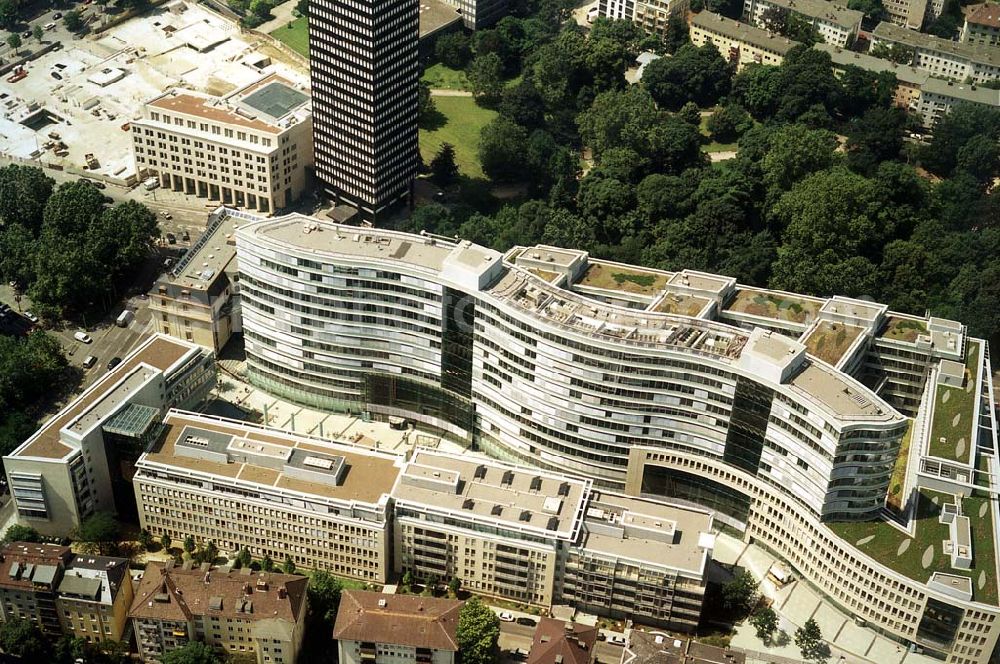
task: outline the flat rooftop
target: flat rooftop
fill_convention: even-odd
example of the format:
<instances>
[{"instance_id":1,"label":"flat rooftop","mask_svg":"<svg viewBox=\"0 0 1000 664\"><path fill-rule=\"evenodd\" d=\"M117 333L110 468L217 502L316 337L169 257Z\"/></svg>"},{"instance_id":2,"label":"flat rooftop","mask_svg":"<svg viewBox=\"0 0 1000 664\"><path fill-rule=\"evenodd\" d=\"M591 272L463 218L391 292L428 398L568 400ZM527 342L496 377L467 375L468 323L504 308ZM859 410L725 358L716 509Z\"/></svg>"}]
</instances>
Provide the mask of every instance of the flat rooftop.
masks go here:
<instances>
[{"instance_id":1,"label":"flat rooftop","mask_svg":"<svg viewBox=\"0 0 1000 664\"><path fill-rule=\"evenodd\" d=\"M742 287L737 289L734 296L724 307L724 311L746 314L767 319L804 325L809 323L816 318L824 300L819 298L753 288Z\"/></svg>"},{"instance_id":2,"label":"flat rooftop","mask_svg":"<svg viewBox=\"0 0 1000 664\"><path fill-rule=\"evenodd\" d=\"M440 0L421 0L419 16L419 38L422 39L434 34L462 20L461 16L456 8L445 3Z\"/></svg>"},{"instance_id":3,"label":"flat rooftop","mask_svg":"<svg viewBox=\"0 0 1000 664\"><path fill-rule=\"evenodd\" d=\"M993 107L1000 106L1000 90L991 89L985 87L958 83L930 77L922 87L922 92L934 94L944 97L949 97L954 99Z\"/></svg>"},{"instance_id":4,"label":"flat rooftop","mask_svg":"<svg viewBox=\"0 0 1000 664\"><path fill-rule=\"evenodd\" d=\"M832 413L841 418L862 418L889 421L897 418L901 423L906 419L879 397L859 383L830 367L814 362L808 362L804 368L792 378L790 385L812 396L814 400L827 407Z\"/></svg>"},{"instance_id":5,"label":"flat rooftop","mask_svg":"<svg viewBox=\"0 0 1000 664\"><path fill-rule=\"evenodd\" d=\"M978 415L980 398L979 371L978 367L980 348L978 341L970 341L967 345L965 363L958 366L964 377L961 386L950 386L938 383L934 386L933 401L933 411L928 447L928 454L960 463L970 463L974 450L975 431L978 424Z\"/></svg>"},{"instance_id":6,"label":"flat rooftop","mask_svg":"<svg viewBox=\"0 0 1000 664\"><path fill-rule=\"evenodd\" d=\"M375 504L390 491L399 473L398 464L393 457L357 447L245 423L171 409L164 420L165 436L136 463L140 468L148 464L171 467L191 472L217 476L277 489L287 490L334 500ZM320 459L340 458L343 465L335 482L323 476L323 467L306 461L313 458ZM190 448L196 445L192 440L206 441L202 447L210 453L198 456L190 453ZM256 454L245 447L249 443L261 444L267 448ZM295 469L317 469L315 479L306 479L310 474L295 472ZM275 450L288 458L288 462L275 462Z\"/></svg>"},{"instance_id":7,"label":"flat rooftop","mask_svg":"<svg viewBox=\"0 0 1000 664\"><path fill-rule=\"evenodd\" d=\"M586 498L590 490L590 481L488 460L459 457L419 448L404 468L392 490L394 500L454 513L456 517L516 530L527 529L558 539L571 540L578 531Z\"/></svg>"},{"instance_id":8,"label":"flat rooftop","mask_svg":"<svg viewBox=\"0 0 1000 664\"><path fill-rule=\"evenodd\" d=\"M494 256L499 261L499 254L486 249L431 237L386 230L343 225L299 214L291 214L271 220L256 221L241 227L237 234L246 236L251 243L257 237L297 249L310 251L319 255L342 256L355 260L372 259L397 261L436 272L444 272L448 259L457 260L471 267L482 262L484 256Z\"/></svg>"},{"instance_id":9,"label":"flat rooftop","mask_svg":"<svg viewBox=\"0 0 1000 664\"><path fill-rule=\"evenodd\" d=\"M665 567L697 575L702 575L707 560L704 549L699 544L699 534L711 532L713 523L712 513L708 511L661 503L615 494L594 491L591 496L584 522L583 536L579 542L579 548L617 558L626 558L647 564Z\"/></svg>"},{"instance_id":10,"label":"flat rooftop","mask_svg":"<svg viewBox=\"0 0 1000 664\"><path fill-rule=\"evenodd\" d=\"M671 273L655 270L591 260L589 266L575 283L574 286L613 291L652 297L661 292L666 285Z\"/></svg>"},{"instance_id":11,"label":"flat rooftop","mask_svg":"<svg viewBox=\"0 0 1000 664\"><path fill-rule=\"evenodd\" d=\"M810 354L832 365L836 366L851 347L856 339L863 334L864 328L837 322L821 321L813 328L803 340Z\"/></svg>"},{"instance_id":12,"label":"flat rooftop","mask_svg":"<svg viewBox=\"0 0 1000 664\"><path fill-rule=\"evenodd\" d=\"M926 321L910 317L895 315L891 315L887 317L884 325L877 335L880 338L890 339L894 341L910 343L915 342L920 335L927 334L928 330Z\"/></svg>"},{"instance_id":13,"label":"flat rooftop","mask_svg":"<svg viewBox=\"0 0 1000 664\"><path fill-rule=\"evenodd\" d=\"M933 35L912 30L884 21L878 24L872 33L875 39L902 43L906 45L924 50L935 51L948 54L954 57L992 66L1000 66L1000 49L986 45L956 42Z\"/></svg>"},{"instance_id":14,"label":"flat rooftop","mask_svg":"<svg viewBox=\"0 0 1000 664\"><path fill-rule=\"evenodd\" d=\"M286 116L310 101L310 97L279 78L267 82L253 91L239 99L240 103L262 113L276 121Z\"/></svg>"},{"instance_id":15,"label":"flat rooftop","mask_svg":"<svg viewBox=\"0 0 1000 664\"><path fill-rule=\"evenodd\" d=\"M828 53L834 66L843 66L853 65L868 71L877 73L888 72L895 74L899 82L922 87L930 78L930 74L924 70L896 63L867 54L861 53L822 42L814 44L813 48Z\"/></svg>"},{"instance_id":16,"label":"flat rooftop","mask_svg":"<svg viewBox=\"0 0 1000 664\"><path fill-rule=\"evenodd\" d=\"M235 230L244 220L231 214L230 210L223 208L212 213L208 226L201 236L195 239L193 243L170 272L162 278L166 278L172 283L191 290L207 290L212 284L220 273L225 272L236 257Z\"/></svg>"},{"instance_id":17,"label":"flat rooftop","mask_svg":"<svg viewBox=\"0 0 1000 664\"><path fill-rule=\"evenodd\" d=\"M75 449L60 441L60 431L88 412L92 407L107 408L101 406L102 401L123 377L132 375L134 370L145 364L164 372L190 353L200 352L198 346L163 335L158 334L150 338L124 359L116 369L106 374L55 416L49 420L30 438L10 455L18 457L36 457L60 460Z\"/></svg>"},{"instance_id":18,"label":"flat rooftop","mask_svg":"<svg viewBox=\"0 0 1000 664\"><path fill-rule=\"evenodd\" d=\"M724 17L718 14L707 11L703 11L693 16L691 22L692 26L720 35L727 38L754 46L783 56L794 47L799 45L799 42L771 33L759 27Z\"/></svg>"}]
</instances>

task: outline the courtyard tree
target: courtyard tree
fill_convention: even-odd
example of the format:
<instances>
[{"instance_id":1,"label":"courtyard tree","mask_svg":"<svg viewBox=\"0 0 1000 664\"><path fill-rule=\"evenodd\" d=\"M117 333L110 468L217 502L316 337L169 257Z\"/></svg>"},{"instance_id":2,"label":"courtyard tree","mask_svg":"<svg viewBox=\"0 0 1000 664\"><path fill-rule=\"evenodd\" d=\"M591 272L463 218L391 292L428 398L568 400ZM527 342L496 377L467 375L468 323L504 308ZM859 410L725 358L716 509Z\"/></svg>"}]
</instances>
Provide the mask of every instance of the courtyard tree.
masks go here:
<instances>
[{"instance_id":1,"label":"courtyard tree","mask_svg":"<svg viewBox=\"0 0 1000 664\"><path fill-rule=\"evenodd\" d=\"M325 571L320 570L313 573L310 577L307 589L309 609L317 621L321 621L326 624L327 629L331 629L337 613L343 588L343 584L340 579Z\"/></svg>"},{"instance_id":2,"label":"courtyard tree","mask_svg":"<svg viewBox=\"0 0 1000 664\"><path fill-rule=\"evenodd\" d=\"M211 647L200 641L192 641L181 647L169 650L163 655L161 660L163 664L222 664L222 660Z\"/></svg>"},{"instance_id":3,"label":"courtyard tree","mask_svg":"<svg viewBox=\"0 0 1000 664\"><path fill-rule=\"evenodd\" d=\"M500 632L500 620L493 610L476 597L472 597L460 608L456 637L459 649L462 654L462 664L494 664L498 655L498 644Z\"/></svg>"},{"instance_id":4,"label":"courtyard tree","mask_svg":"<svg viewBox=\"0 0 1000 664\"><path fill-rule=\"evenodd\" d=\"M30 661L43 662L49 660L49 642L36 624L28 620L17 617L11 617L0 626L0 646L7 655L12 655L22 661Z\"/></svg>"},{"instance_id":5,"label":"courtyard tree","mask_svg":"<svg viewBox=\"0 0 1000 664\"><path fill-rule=\"evenodd\" d=\"M296 565L294 561L290 555L286 554L285 560L282 566L282 569L285 574L294 574L296 571Z\"/></svg>"},{"instance_id":6,"label":"courtyard tree","mask_svg":"<svg viewBox=\"0 0 1000 664\"><path fill-rule=\"evenodd\" d=\"M84 25L81 14L78 10L70 10L64 14L63 21L66 28L71 32L78 32L83 29Z\"/></svg>"},{"instance_id":7,"label":"courtyard tree","mask_svg":"<svg viewBox=\"0 0 1000 664\"><path fill-rule=\"evenodd\" d=\"M102 555L110 555L114 553L117 547L120 535L120 528L112 513L100 511L93 514L82 521L74 533L74 538L81 543L81 548L90 553L98 553Z\"/></svg>"},{"instance_id":8,"label":"courtyard tree","mask_svg":"<svg viewBox=\"0 0 1000 664\"><path fill-rule=\"evenodd\" d=\"M750 624L755 628L757 637L766 643L769 642L778 627L778 617L775 611L769 606L765 606L760 608L752 614L749 620Z\"/></svg>"},{"instance_id":9,"label":"courtyard tree","mask_svg":"<svg viewBox=\"0 0 1000 664\"><path fill-rule=\"evenodd\" d=\"M807 659L816 659L821 655L823 643L822 634L819 626L815 619L810 618L803 626L797 629L794 634L794 643L800 650L802 656Z\"/></svg>"},{"instance_id":10,"label":"courtyard tree","mask_svg":"<svg viewBox=\"0 0 1000 664\"><path fill-rule=\"evenodd\" d=\"M16 33L12 32L7 39L7 44L13 49L15 56L18 54L18 50L22 45L22 41L20 35Z\"/></svg>"},{"instance_id":11,"label":"courtyard tree","mask_svg":"<svg viewBox=\"0 0 1000 664\"><path fill-rule=\"evenodd\" d=\"M440 186L446 186L452 183L457 179L459 172L455 157L455 151L454 146L446 142L441 147L430 163L430 167L433 181Z\"/></svg>"},{"instance_id":12,"label":"courtyard tree","mask_svg":"<svg viewBox=\"0 0 1000 664\"><path fill-rule=\"evenodd\" d=\"M41 537L37 530L29 526L18 524L13 524L6 531L3 538L3 543L18 542L37 542L41 541Z\"/></svg>"},{"instance_id":13,"label":"courtyard tree","mask_svg":"<svg viewBox=\"0 0 1000 664\"><path fill-rule=\"evenodd\" d=\"M172 540L169 534L165 533L160 537L160 544L164 551L165 552L169 551L172 544Z\"/></svg>"},{"instance_id":14,"label":"courtyard tree","mask_svg":"<svg viewBox=\"0 0 1000 664\"><path fill-rule=\"evenodd\" d=\"M760 586L750 573L744 571L738 575L731 581L723 586L722 591L723 603L726 609L741 617L749 615L758 602L759 596L758 590Z\"/></svg>"}]
</instances>

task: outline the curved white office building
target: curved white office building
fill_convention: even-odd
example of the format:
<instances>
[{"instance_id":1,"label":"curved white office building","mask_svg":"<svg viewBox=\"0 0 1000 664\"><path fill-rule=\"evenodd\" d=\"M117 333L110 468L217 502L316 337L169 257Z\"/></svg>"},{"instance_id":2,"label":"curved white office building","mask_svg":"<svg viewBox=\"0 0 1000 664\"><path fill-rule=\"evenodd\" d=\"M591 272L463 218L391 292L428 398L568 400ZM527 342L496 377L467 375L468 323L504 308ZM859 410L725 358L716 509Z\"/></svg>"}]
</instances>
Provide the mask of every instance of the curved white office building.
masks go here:
<instances>
[{"instance_id":1,"label":"curved white office building","mask_svg":"<svg viewBox=\"0 0 1000 664\"><path fill-rule=\"evenodd\" d=\"M464 242L335 224L296 215L247 223L236 232L248 367L252 382L282 397L315 407L410 418L501 457L540 467L577 472L603 487L645 497L685 501L715 510L717 522L774 551L844 611L898 641L955 664L988 661L998 636L994 422L990 411L989 360L986 342L969 338L960 323L891 313L884 305L841 298L815 298L742 286L728 277L687 271L671 273L589 259L586 253L549 247L515 248L505 255Z\"/></svg>"}]
</instances>

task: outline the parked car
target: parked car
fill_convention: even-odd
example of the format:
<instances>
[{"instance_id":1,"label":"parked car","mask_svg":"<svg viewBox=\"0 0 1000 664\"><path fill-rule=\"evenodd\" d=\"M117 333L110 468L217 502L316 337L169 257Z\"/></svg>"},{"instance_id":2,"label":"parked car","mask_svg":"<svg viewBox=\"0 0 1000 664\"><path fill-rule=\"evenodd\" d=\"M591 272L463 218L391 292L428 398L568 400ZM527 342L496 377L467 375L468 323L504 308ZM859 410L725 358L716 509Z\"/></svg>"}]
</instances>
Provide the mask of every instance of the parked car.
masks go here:
<instances>
[{"instance_id":1,"label":"parked car","mask_svg":"<svg viewBox=\"0 0 1000 664\"><path fill-rule=\"evenodd\" d=\"M519 617L515 620L516 624L526 626L536 626L538 622L536 619L527 616Z\"/></svg>"},{"instance_id":2,"label":"parked car","mask_svg":"<svg viewBox=\"0 0 1000 664\"><path fill-rule=\"evenodd\" d=\"M89 355L83 361L82 365L84 369L89 369L93 367L96 363L97 359L95 356Z\"/></svg>"},{"instance_id":3,"label":"parked car","mask_svg":"<svg viewBox=\"0 0 1000 664\"><path fill-rule=\"evenodd\" d=\"M82 331L76 331L73 336L76 340L82 343L88 344L92 343L92 338L86 333Z\"/></svg>"},{"instance_id":4,"label":"parked car","mask_svg":"<svg viewBox=\"0 0 1000 664\"><path fill-rule=\"evenodd\" d=\"M627 645L627 641L623 635L616 634L612 634L607 637L607 642L614 645L623 646Z\"/></svg>"},{"instance_id":5,"label":"parked car","mask_svg":"<svg viewBox=\"0 0 1000 664\"><path fill-rule=\"evenodd\" d=\"M58 80L62 80L62 75L58 72L53 70L50 74L54 79Z\"/></svg>"},{"instance_id":6,"label":"parked car","mask_svg":"<svg viewBox=\"0 0 1000 664\"><path fill-rule=\"evenodd\" d=\"M35 324L39 323L40 320L38 316L34 314L30 311L26 311L24 314L25 317L33 323Z\"/></svg>"},{"instance_id":7,"label":"parked car","mask_svg":"<svg viewBox=\"0 0 1000 664\"><path fill-rule=\"evenodd\" d=\"M122 362L122 358L116 356L109 361L107 365L107 370L110 371L116 367Z\"/></svg>"},{"instance_id":8,"label":"parked car","mask_svg":"<svg viewBox=\"0 0 1000 664\"><path fill-rule=\"evenodd\" d=\"M188 231L184 230L182 234L181 239L185 242L190 242L190 235Z\"/></svg>"},{"instance_id":9,"label":"parked car","mask_svg":"<svg viewBox=\"0 0 1000 664\"><path fill-rule=\"evenodd\" d=\"M514 616L510 612L506 611L499 612L499 620L502 622L514 622L515 620Z\"/></svg>"},{"instance_id":10,"label":"parked car","mask_svg":"<svg viewBox=\"0 0 1000 664\"><path fill-rule=\"evenodd\" d=\"M170 244L176 244L176 236L172 233L167 233L165 237L169 245Z\"/></svg>"}]
</instances>

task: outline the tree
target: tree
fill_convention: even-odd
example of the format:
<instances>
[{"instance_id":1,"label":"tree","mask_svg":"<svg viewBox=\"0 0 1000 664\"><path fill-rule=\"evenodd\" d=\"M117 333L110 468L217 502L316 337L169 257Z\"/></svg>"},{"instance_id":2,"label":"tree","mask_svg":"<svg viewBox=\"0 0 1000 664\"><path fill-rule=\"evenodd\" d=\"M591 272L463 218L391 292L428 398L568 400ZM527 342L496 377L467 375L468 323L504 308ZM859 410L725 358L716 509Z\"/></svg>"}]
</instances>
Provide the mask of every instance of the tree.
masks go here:
<instances>
[{"instance_id":1,"label":"tree","mask_svg":"<svg viewBox=\"0 0 1000 664\"><path fill-rule=\"evenodd\" d=\"M143 547L143 549L148 551L153 544L155 540L147 529L144 528L139 531L138 540L139 544Z\"/></svg>"},{"instance_id":2,"label":"tree","mask_svg":"<svg viewBox=\"0 0 1000 664\"><path fill-rule=\"evenodd\" d=\"M0 626L0 645L5 653L19 658L23 661L49 661L49 642L36 625L28 620L16 617L12 617Z\"/></svg>"},{"instance_id":3,"label":"tree","mask_svg":"<svg viewBox=\"0 0 1000 664\"><path fill-rule=\"evenodd\" d=\"M686 102L681 108L677 115L680 119L689 124L696 126L700 126L701 118L701 113L698 105L693 102Z\"/></svg>"},{"instance_id":4,"label":"tree","mask_svg":"<svg viewBox=\"0 0 1000 664\"><path fill-rule=\"evenodd\" d=\"M189 534L185 536L182 544L183 550L189 554L193 553L196 547L195 538Z\"/></svg>"},{"instance_id":5,"label":"tree","mask_svg":"<svg viewBox=\"0 0 1000 664\"><path fill-rule=\"evenodd\" d=\"M481 129L478 153L482 167L487 176L498 182L515 181L524 177L523 160L527 145L527 133L523 128L501 115Z\"/></svg>"},{"instance_id":6,"label":"tree","mask_svg":"<svg viewBox=\"0 0 1000 664\"><path fill-rule=\"evenodd\" d=\"M661 117L650 93L640 86L632 86L623 91L613 90L598 94L589 108L578 116L580 135L586 145L592 149L595 156L599 159L602 153L615 147L627 147L639 154L647 153L648 133Z\"/></svg>"},{"instance_id":7,"label":"tree","mask_svg":"<svg viewBox=\"0 0 1000 664\"><path fill-rule=\"evenodd\" d=\"M751 574L745 571L738 575L732 580L723 586L722 591L723 606L740 617L748 615L756 605L759 599L758 584Z\"/></svg>"},{"instance_id":8,"label":"tree","mask_svg":"<svg viewBox=\"0 0 1000 664\"><path fill-rule=\"evenodd\" d=\"M42 26L37 24L32 27L32 35L36 42L41 43L42 39L44 35L44 30Z\"/></svg>"},{"instance_id":9,"label":"tree","mask_svg":"<svg viewBox=\"0 0 1000 664\"><path fill-rule=\"evenodd\" d=\"M74 538L82 544L81 548L90 553L96 552L102 555L110 555L116 549L120 534L120 527L113 514L106 512L96 512L82 521L74 534Z\"/></svg>"},{"instance_id":10,"label":"tree","mask_svg":"<svg viewBox=\"0 0 1000 664\"><path fill-rule=\"evenodd\" d=\"M164 533L160 539L160 544L165 553L170 549L172 544L172 540L168 533Z\"/></svg>"},{"instance_id":11,"label":"tree","mask_svg":"<svg viewBox=\"0 0 1000 664\"><path fill-rule=\"evenodd\" d=\"M407 569L403 574L401 582L404 590L409 591L412 586L414 582L413 576L411 571Z\"/></svg>"},{"instance_id":12,"label":"tree","mask_svg":"<svg viewBox=\"0 0 1000 664\"><path fill-rule=\"evenodd\" d=\"M309 580L307 589L309 609L311 613L324 623L327 629L331 629L336 616L344 584L337 578L325 571L320 570L313 573Z\"/></svg>"},{"instance_id":13,"label":"tree","mask_svg":"<svg viewBox=\"0 0 1000 664\"><path fill-rule=\"evenodd\" d=\"M903 135L907 120L906 112L896 107L890 108L874 107L865 112L863 116L852 121L847 131L846 149L848 166L857 172L870 175L883 161L897 159L903 144Z\"/></svg>"},{"instance_id":14,"label":"tree","mask_svg":"<svg viewBox=\"0 0 1000 664\"><path fill-rule=\"evenodd\" d=\"M17 55L18 49L22 46L22 41L20 36L17 32L12 32L7 39L7 43L14 51L15 55Z\"/></svg>"},{"instance_id":15,"label":"tree","mask_svg":"<svg viewBox=\"0 0 1000 664\"><path fill-rule=\"evenodd\" d=\"M647 65L644 71L641 83L661 108L668 110L677 110L690 101L702 108L716 104L722 95L729 91L731 82L731 68L711 42L701 47L687 44L680 47L673 57L657 59Z\"/></svg>"},{"instance_id":16,"label":"tree","mask_svg":"<svg viewBox=\"0 0 1000 664\"><path fill-rule=\"evenodd\" d=\"M594 91L600 91L625 87L626 82L624 76L626 70L630 62L634 61L634 55L630 55L627 46L611 38L595 38L592 32L590 38L585 42L584 59L584 65L590 76Z\"/></svg>"},{"instance_id":17,"label":"tree","mask_svg":"<svg viewBox=\"0 0 1000 664\"><path fill-rule=\"evenodd\" d=\"M898 43L888 44L881 42L872 47L870 53L875 57L889 60L897 64L910 65L913 61L915 53L914 48Z\"/></svg>"},{"instance_id":18,"label":"tree","mask_svg":"<svg viewBox=\"0 0 1000 664\"><path fill-rule=\"evenodd\" d=\"M15 30L20 17L19 14L19 4L18 0L0 0L0 28L10 31Z\"/></svg>"},{"instance_id":19,"label":"tree","mask_svg":"<svg viewBox=\"0 0 1000 664\"><path fill-rule=\"evenodd\" d=\"M466 74L473 94L477 101L489 105L497 103L503 90L503 64L499 56L495 53L489 53L485 55L477 55L469 65Z\"/></svg>"},{"instance_id":20,"label":"tree","mask_svg":"<svg viewBox=\"0 0 1000 664\"><path fill-rule=\"evenodd\" d=\"M956 171L963 171L971 175L984 185L989 185L1000 169L1000 147L995 140L981 135L977 135L970 138L958 151L956 157Z\"/></svg>"},{"instance_id":21,"label":"tree","mask_svg":"<svg viewBox=\"0 0 1000 664\"><path fill-rule=\"evenodd\" d=\"M741 105L734 103L730 103L716 111L708 118L707 127L713 140L719 143L731 143L736 141L753 126L753 121L748 112Z\"/></svg>"},{"instance_id":22,"label":"tree","mask_svg":"<svg viewBox=\"0 0 1000 664\"><path fill-rule=\"evenodd\" d=\"M770 32L786 36L788 24L789 11L787 8L777 5L770 5L761 12L759 22L764 29Z\"/></svg>"},{"instance_id":23,"label":"tree","mask_svg":"<svg viewBox=\"0 0 1000 664\"><path fill-rule=\"evenodd\" d=\"M309 16L309 8L310 0L298 0L295 9L300 16Z\"/></svg>"},{"instance_id":24,"label":"tree","mask_svg":"<svg viewBox=\"0 0 1000 664\"><path fill-rule=\"evenodd\" d=\"M749 620L751 625L755 628L757 637L766 643L769 642L778 627L778 617L775 611L770 606L766 606L759 609L752 614Z\"/></svg>"},{"instance_id":25,"label":"tree","mask_svg":"<svg viewBox=\"0 0 1000 664\"><path fill-rule=\"evenodd\" d=\"M35 236L39 232L42 222L44 209L53 191L54 183L40 168L17 165L11 165L0 168L0 220L8 224L21 224Z\"/></svg>"},{"instance_id":26,"label":"tree","mask_svg":"<svg viewBox=\"0 0 1000 664\"><path fill-rule=\"evenodd\" d=\"M448 583L448 587L449 591L452 595L457 597L459 591L461 587L461 579L458 577L452 577Z\"/></svg>"},{"instance_id":27,"label":"tree","mask_svg":"<svg viewBox=\"0 0 1000 664\"><path fill-rule=\"evenodd\" d=\"M449 68L459 70L464 69L472 55L470 42L468 36L462 32L454 32L439 37L435 44L435 56L437 61Z\"/></svg>"},{"instance_id":28,"label":"tree","mask_svg":"<svg viewBox=\"0 0 1000 664\"><path fill-rule=\"evenodd\" d=\"M802 656L807 659L813 659L819 656L823 644L822 635L819 625L814 619L810 618L803 626L797 629L794 634L794 642L800 649Z\"/></svg>"},{"instance_id":29,"label":"tree","mask_svg":"<svg viewBox=\"0 0 1000 664\"><path fill-rule=\"evenodd\" d=\"M456 180L459 174L459 170L455 160L455 151L453 146L449 143L443 143L441 147L430 163L430 167L432 174L432 178L439 186L447 186Z\"/></svg>"},{"instance_id":30,"label":"tree","mask_svg":"<svg viewBox=\"0 0 1000 664\"><path fill-rule=\"evenodd\" d=\"M266 553L261 562L261 569L266 572L271 572L274 568L274 563L271 557Z\"/></svg>"},{"instance_id":31,"label":"tree","mask_svg":"<svg viewBox=\"0 0 1000 664\"><path fill-rule=\"evenodd\" d=\"M436 107L429 84L424 81L420 81L418 88L418 116L421 123L425 123L431 120L436 111Z\"/></svg>"},{"instance_id":32,"label":"tree","mask_svg":"<svg viewBox=\"0 0 1000 664\"><path fill-rule=\"evenodd\" d=\"M294 561L290 555L286 554L285 560L282 566L282 569L285 574L294 574L296 571L296 565Z\"/></svg>"},{"instance_id":33,"label":"tree","mask_svg":"<svg viewBox=\"0 0 1000 664\"><path fill-rule=\"evenodd\" d=\"M252 562L252 556L250 550L246 547L242 547L236 557L236 561L241 568L247 568L251 566Z\"/></svg>"},{"instance_id":34,"label":"tree","mask_svg":"<svg viewBox=\"0 0 1000 664\"><path fill-rule=\"evenodd\" d=\"M37 530L32 527L19 524L12 524L6 531L3 538L3 543L18 542L41 542L41 537Z\"/></svg>"},{"instance_id":35,"label":"tree","mask_svg":"<svg viewBox=\"0 0 1000 664\"><path fill-rule=\"evenodd\" d=\"M864 14L866 25L874 25L881 21L886 19L887 13L883 4L882 0L848 0L848 8L853 10L860 11Z\"/></svg>"},{"instance_id":36,"label":"tree","mask_svg":"<svg viewBox=\"0 0 1000 664\"><path fill-rule=\"evenodd\" d=\"M791 188L793 184L810 173L828 168L833 164L837 142L836 136L832 132L825 130L812 130L800 124L785 125L772 135L770 141L770 148L761 165L765 182L773 195Z\"/></svg>"},{"instance_id":37,"label":"tree","mask_svg":"<svg viewBox=\"0 0 1000 664\"><path fill-rule=\"evenodd\" d=\"M78 32L83 29L84 25L80 12L77 10L70 10L64 14L63 21L66 28L71 32Z\"/></svg>"},{"instance_id":38,"label":"tree","mask_svg":"<svg viewBox=\"0 0 1000 664\"><path fill-rule=\"evenodd\" d=\"M992 140L1000 139L1000 109L963 103L957 105L946 115L939 119L935 127L932 141L920 152L920 161L923 166L935 174L945 177L953 173L958 163L958 154L963 147L977 135Z\"/></svg>"},{"instance_id":39,"label":"tree","mask_svg":"<svg viewBox=\"0 0 1000 664\"><path fill-rule=\"evenodd\" d=\"M533 83L523 80L517 85L504 89L498 109L500 114L527 129L541 128L545 123L545 108L544 101Z\"/></svg>"},{"instance_id":40,"label":"tree","mask_svg":"<svg viewBox=\"0 0 1000 664\"><path fill-rule=\"evenodd\" d=\"M222 664L223 660L219 657L211 647L200 641L191 641L182 647L166 651L161 658L162 664Z\"/></svg>"},{"instance_id":41,"label":"tree","mask_svg":"<svg viewBox=\"0 0 1000 664\"><path fill-rule=\"evenodd\" d=\"M689 43L689 30L680 15L674 14L669 18L663 39L663 49L670 54L675 54L679 48Z\"/></svg>"},{"instance_id":42,"label":"tree","mask_svg":"<svg viewBox=\"0 0 1000 664\"><path fill-rule=\"evenodd\" d=\"M466 601L460 610L456 634L456 640L461 653L463 664L493 664L496 660L498 653L498 643L500 631L500 622L498 616L475 596Z\"/></svg>"}]
</instances>

